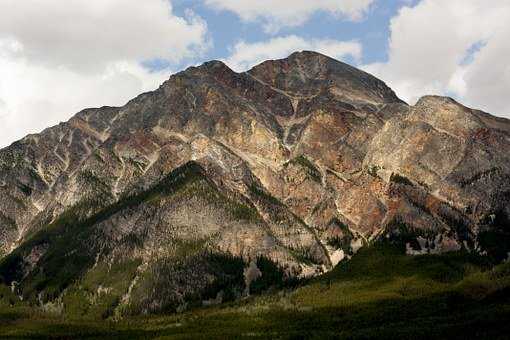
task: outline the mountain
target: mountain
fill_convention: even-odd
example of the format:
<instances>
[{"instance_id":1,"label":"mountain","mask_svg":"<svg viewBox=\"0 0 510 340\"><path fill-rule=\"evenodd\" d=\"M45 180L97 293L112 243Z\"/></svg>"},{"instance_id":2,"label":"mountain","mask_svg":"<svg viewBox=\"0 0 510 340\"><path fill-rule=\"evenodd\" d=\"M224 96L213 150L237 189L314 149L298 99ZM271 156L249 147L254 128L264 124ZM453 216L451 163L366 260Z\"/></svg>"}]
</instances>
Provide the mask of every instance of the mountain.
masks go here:
<instances>
[{"instance_id":1,"label":"mountain","mask_svg":"<svg viewBox=\"0 0 510 340\"><path fill-rule=\"evenodd\" d=\"M83 110L68 121L25 138L0 151L0 281L6 290L29 304L80 316L120 317L125 315L182 310L192 306L224 302L297 279L325 273L366 245L389 240L410 255L462 251L480 254L497 263L509 257L510 245L510 121L462 106L450 98L425 96L412 107L401 101L385 83L362 71L318 53L302 51L285 59L267 61L244 73L236 73L218 60L173 75L155 91L142 94L123 106Z\"/></svg>"}]
</instances>

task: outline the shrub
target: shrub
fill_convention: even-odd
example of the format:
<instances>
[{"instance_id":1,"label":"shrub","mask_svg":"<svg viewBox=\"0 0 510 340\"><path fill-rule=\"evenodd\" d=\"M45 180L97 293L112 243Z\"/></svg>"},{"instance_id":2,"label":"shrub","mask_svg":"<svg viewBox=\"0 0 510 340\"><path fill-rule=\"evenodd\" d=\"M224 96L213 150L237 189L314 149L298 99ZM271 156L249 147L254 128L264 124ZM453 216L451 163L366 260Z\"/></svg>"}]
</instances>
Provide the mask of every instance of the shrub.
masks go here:
<instances>
[{"instance_id":1,"label":"shrub","mask_svg":"<svg viewBox=\"0 0 510 340\"><path fill-rule=\"evenodd\" d=\"M392 173L391 178L390 176L390 181L396 183L404 185L413 186L414 184L406 177L397 173Z\"/></svg>"},{"instance_id":2,"label":"shrub","mask_svg":"<svg viewBox=\"0 0 510 340\"><path fill-rule=\"evenodd\" d=\"M271 288L281 288L285 285L286 281L285 279L286 277L284 272L276 263L264 256L258 256L256 263L258 268L262 274L259 278L252 282L250 286L250 292L254 294L258 294Z\"/></svg>"},{"instance_id":3,"label":"shrub","mask_svg":"<svg viewBox=\"0 0 510 340\"><path fill-rule=\"evenodd\" d=\"M317 182L321 183L322 179L322 176L320 172L317 168L309 159L302 155L299 156L291 160L290 163L299 165L306 169L308 176L313 180Z\"/></svg>"}]
</instances>

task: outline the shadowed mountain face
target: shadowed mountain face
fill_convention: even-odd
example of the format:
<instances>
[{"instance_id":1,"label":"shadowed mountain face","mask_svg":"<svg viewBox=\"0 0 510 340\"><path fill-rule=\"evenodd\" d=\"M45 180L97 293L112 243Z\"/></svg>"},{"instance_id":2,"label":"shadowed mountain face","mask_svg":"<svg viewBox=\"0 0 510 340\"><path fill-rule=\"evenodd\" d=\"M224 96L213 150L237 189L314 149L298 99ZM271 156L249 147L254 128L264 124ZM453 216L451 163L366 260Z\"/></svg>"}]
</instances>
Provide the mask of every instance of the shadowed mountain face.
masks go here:
<instances>
[{"instance_id":1,"label":"shadowed mountain face","mask_svg":"<svg viewBox=\"0 0 510 340\"><path fill-rule=\"evenodd\" d=\"M510 249L510 122L463 106L445 97L424 97L413 107L403 102L381 80L341 62L313 52L299 52L281 60L265 62L244 73L236 73L217 60L175 74L155 91L142 94L121 108L85 109L66 122L25 138L0 151L0 281L18 294L36 304L84 315L98 313L103 317L181 309L191 303L213 303L245 294L269 277L283 281L324 273L364 245L385 238L402 244L408 254L433 253L464 249L486 255L495 260L505 259Z\"/></svg>"}]
</instances>

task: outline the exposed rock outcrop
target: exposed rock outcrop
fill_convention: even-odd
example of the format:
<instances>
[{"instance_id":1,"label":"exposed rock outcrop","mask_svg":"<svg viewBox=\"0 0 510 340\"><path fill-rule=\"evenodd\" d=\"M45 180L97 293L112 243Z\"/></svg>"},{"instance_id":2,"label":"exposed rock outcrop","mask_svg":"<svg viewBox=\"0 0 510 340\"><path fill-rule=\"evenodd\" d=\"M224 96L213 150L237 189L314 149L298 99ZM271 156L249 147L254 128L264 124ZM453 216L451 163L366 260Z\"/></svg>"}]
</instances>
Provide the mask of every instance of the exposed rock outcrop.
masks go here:
<instances>
[{"instance_id":1,"label":"exposed rock outcrop","mask_svg":"<svg viewBox=\"0 0 510 340\"><path fill-rule=\"evenodd\" d=\"M265 62L244 73L235 73L220 61L212 61L176 74L154 91L142 94L122 107L83 110L67 122L21 140L0 151L0 280L25 298L40 303L63 301L64 313L88 301L89 307L79 313L90 314L99 309L104 317L187 308L190 301L216 301L240 297L246 289L244 268L257 268L262 275L254 279L279 278L286 279L323 273L367 243L383 238L401 242L409 254L467 249L504 260L510 250L510 122L463 106L445 97L424 97L414 106L406 105L380 80L350 66L314 52L298 52L285 59Z\"/></svg>"}]
</instances>

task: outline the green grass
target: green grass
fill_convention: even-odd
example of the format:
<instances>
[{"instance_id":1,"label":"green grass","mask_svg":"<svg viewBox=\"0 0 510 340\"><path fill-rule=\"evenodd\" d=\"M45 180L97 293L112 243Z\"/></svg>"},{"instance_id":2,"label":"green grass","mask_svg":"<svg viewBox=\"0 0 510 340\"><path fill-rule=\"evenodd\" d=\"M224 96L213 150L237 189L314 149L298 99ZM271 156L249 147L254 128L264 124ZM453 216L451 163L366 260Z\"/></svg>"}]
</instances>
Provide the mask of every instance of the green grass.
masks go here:
<instances>
[{"instance_id":1,"label":"green grass","mask_svg":"<svg viewBox=\"0 0 510 340\"><path fill-rule=\"evenodd\" d=\"M271 338L294 339L312 338L387 339L461 339L482 338L505 339L510 331L510 262L490 269L484 260L464 253L410 257L403 255L400 250L386 245L380 245L362 249L348 262L343 263L328 274L301 284L297 289L280 291L208 308L200 308L181 314L130 318L114 323L108 322L69 321L45 315L26 309L13 307L0 309L0 333L5 338L39 337L102 338L196 338L211 339L246 338Z\"/></svg>"}]
</instances>

